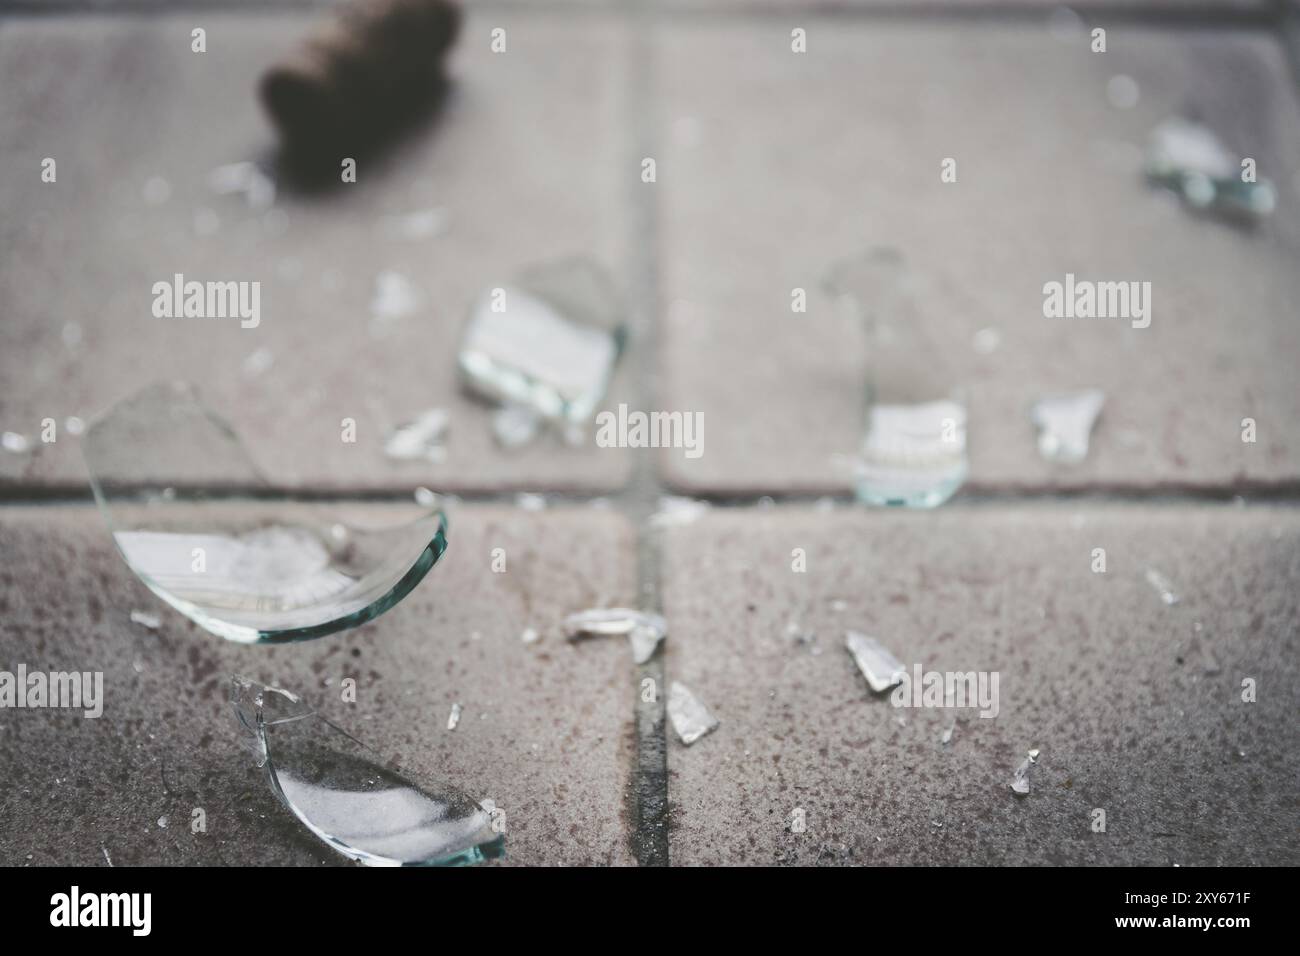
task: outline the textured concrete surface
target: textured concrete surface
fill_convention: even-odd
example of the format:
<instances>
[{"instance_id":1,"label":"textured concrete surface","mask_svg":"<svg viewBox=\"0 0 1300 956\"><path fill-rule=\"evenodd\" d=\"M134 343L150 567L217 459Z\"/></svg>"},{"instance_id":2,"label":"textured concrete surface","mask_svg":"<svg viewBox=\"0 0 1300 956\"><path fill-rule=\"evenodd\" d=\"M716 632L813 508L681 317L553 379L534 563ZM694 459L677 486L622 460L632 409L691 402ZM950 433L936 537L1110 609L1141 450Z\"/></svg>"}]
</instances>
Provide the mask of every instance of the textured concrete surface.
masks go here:
<instances>
[{"instance_id":1,"label":"textured concrete surface","mask_svg":"<svg viewBox=\"0 0 1300 956\"><path fill-rule=\"evenodd\" d=\"M225 683L232 671L298 691L327 715L402 767L450 782L478 799L489 798L506 812L508 862L524 864L622 864L630 861L624 818L633 694L631 653L617 639L570 646L557 629L563 615L603 602L627 603L635 594L631 527L615 515L586 508L535 514L484 507L466 507L454 514L450 550L404 603L362 628L288 648L246 647L221 641L160 604L124 566L93 508L10 508L0 516L0 669L103 671L104 716L92 720L60 710L5 710L0 721L0 865L103 865L105 848L115 864L307 864L342 860L317 842L281 807L241 746ZM129 621L133 608L161 614L163 626L153 632ZM357 703L342 703L339 683L347 676L357 681ZM507 573L491 573L491 549L506 549ZM207 811L207 833L189 832L194 807ZM465 708L457 730L445 730L453 701ZM525 627L536 627L543 637L530 647L519 640ZM371 514L380 521L392 512L378 507Z\"/></svg>"},{"instance_id":2,"label":"textured concrete surface","mask_svg":"<svg viewBox=\"0 0 1300 956\"><path fill-rule=\"evenodd\" d=\"M777 20L665 24L657 33L660 238L664 314L661 400L672 409L702 411L708 424L706 453L696 461L664 456L669 481L688 490L713 493L842 490L849 484L844 460L860 443L866 342L860 327L833 314L818 289L829 265L872 245L897 247L923 283L914 313L926 346L885 364L884 382L904 381L934 393L963 388L969 400L970 487L990 489L1228 487L1294 483L1300 476L1300 400L1289 360L1300 348L1293 316L1300 283L1293 266L1300 244L1300 198L1295 191L1300 122L1292 77L1281 49L1268 34L1127 27L1110 29L1107 54L1090 53L1085 37L1065 44L1039 25L848 21L828 19L809 21L809 53L791 54L786 24ZM1193 111L1279 185L1279 212L1255 233L1191 215L1142 180L1141 148L1155 124L1180 111ZM1088 461L1073 470L1041 461L1026 410L1042 395L1090 385L1110 394ZM1069 273L1091 280L1150 281L1153 305L1150 328L1134 329L1124 319L1044 319L1042 286ZM1140 94L1131 110L1111 107L1106 88L1116 74L1132 77ZM972 345L979 329L996 329L1001 345L985 356ZM1255 445L1240 442L1240 422L1250 416L1263 428ZM940 162L957 159L957 183L940 183ZM791 289L808 291L808 313L791 312Z\"/></svg>"},{"instance_id":3,"label":"textured concrete surface","mask_svg":"<svg viewBox=\"0 0 1300 956\"><path fill-rule=\"evenodd\" d=\"M793 511L721 512L670 533L666 546L665 610L672 628L666 665L670 678L685 682L722 721L719 730L690 747L669 744L675 864L1297 864L1297 707L1300 703L1296 581L1300 573L1300 514L1293 509L1220 506L1131 507L1082 503L1067 505L954 508L928 515ZM876 636L910 669L1000 672L998 716L958 721L949 745L939 743L946 711L892 708L888 697L874 697L843 645L846 627ZM1012 772L1029 748L1041 749L1029 796L1019 800L1009 789ZM1167 607L1143 577L1153 566L1174 583L1183 600ZM1097 575L1089 568L1093 547L1106 548L1107 571ZM1257 680L1258 702L1242 703L1241 680ZM807 573L791 572L793 548L806 549ZM1091 811L1106 809L1106 833L1090 832ZM786 633L791 622L817 636L801 645ZM806 833L788 831L796 807L806 811Z\"/></svg>"},{"instance_id":4,"label":"textured concrete surface","mask_svg":"<svg viewBox=\"0 0 1300 956\"><path fill-rule=\"evenodd\" d=\"M310 194L283 178L271 211L209 190L212 168L248 158L274 167L274 140L253 95L257 74L310 26L307 9L150 11L150 1L31 17L0 0L0 427L35 441L33 455L0 454L0 666L103 670L108 704L100 721L56 711L0 711L0 864L339 864L281 808L238 741L224 682L232 671L297 690L385 756L506 810L508 864L626 864L668 857L677 864L1299 864L1297 764L1300 399L1295 382L1300 125L1293 73L1252 0L1155 0L1086 16L1109 29L1104 56L1046 21L1053 0L892 5L886 0L564 0L475 4L452 63L458 86L438 118L384 155L361 159L358 184ZM192 378L276 483L354 499L419 485L489 497L454 514L448 556L398 608L354 631L282 649L223 643L160 605L122 564L93 508L32 501L85 486L76 440L37 443L42 419L89 415L146 381ZM706 414L704 457L659 454L657 475L628 453L544 443L513 455L492 446L487 409L460 394L453 353L470 299L527 264L576 253L595 255L631 290L637 332L607 405L651 394L659 408ZM865 336L818 294L827 266L872 244L898 247L921 282L915 312L926 346L884 366L888 380L967 392L973 492L995 491L1001 504L965 501L925 515L782 506L727 508L649 541L632 526L669 487L711 495L844 492L861 431ZM1191 216L1140 179L1141 145L1157 121L1194 111L1280 187L1279 213L1254 232ZM998 718L962 717L943 746L944 712L897 710L871 694L842 645L847 627L878 635L908 666L1000 673ZM1110 393L1088 460L1069 470L1039 460L1026 410L1040 394L1087 385ZM1065 275L1154 283L1152 326L1042 319L1042 285ZM261 281L262 325L153 319L151 284L181 270L188 278ZM556 626L570 610L659 599L670 626L666 654L635 670L621 639L566 644ZM723 722L716 732L685 749L637 694L644 676L687 683ZM388 427L434 405L452 413L445 463L391 463L380 450ZM376 328L368 306L382 270L405 274L423 299L413 314ZM514 490L565 491L579 499L627 487L599 508L579 504L538 514L501 506ZM446 231L417 241L395 233L393 216L443 208ZM1185 491L1227 497L1272 487L1290 506L1190 504ZM1010 794L1011 773L1030 746L1043 751L1026 800ZM169 483L212 464L166 440L176 472L148 476ZM1129 110L1107 102L1112 77L1131 77L1139 96ZM1142 575L1154 566L1183 597L1166 607ZM161 614L158 632L129 622L133 608ZM509 53L487 51L493 26L508 28ZM208 29L209 53L188 52L195 23ZM809 53L789 53L792 26L808 29ZM58 184L39 183L43 157L58 158ZM657 183L639 182L641 156L657 159ZM938 165L956 157L958 183L940 184ZM1241 678L1259 680L1258 702L1241 703ZM808 289L808 313L790 313L794 286ZM1257 419L1258 443L1240 442L1241 418ZM492 548L506 548L508 573L490 573ZM357 444L339 441L343 417L358 422ZM194 807L206 809L208 833L188 829ZM398 505L346 504L391 519ZM1095 547L1108 550L1105 575L1089 570ZM358 681L356 704L339 699L344 677ZM1089 830L1095 808L1107 810L1107 833ZM445 730L453 701L465 707L457 730Z\"/></svg>"},{"instance_id":5,"label":"textured concrete surface","mask_svg":"<svg viewBox=\"0 0 1300 956\"><path fill-rule=\"evenodd\" d=\"M582 253L603 262L623 282L623 219L618 201L623 174L624 27L608 17L561 20L503 11L468 19L451 67L458 83L441 116L386 154L359 162L357 183L320 195L280 190L273 211L251 212L240 197L215 195L207 185L211 169L230 162L274 159L274 137L254 94L259 71L290 49L312 21L308 15L243 16L205 11L208 53L189 52L194 15L13 19L0 24L0 137L7 145L0 185L0 300L6 304L0 339L0 428L37 438L42 418L88 417L158 377L189 378L247 440L254 458L287 487L343 488L606 489L621 485L628 465L616 449L570 448L553 438L512 455L495 448L487 408L460 393L454 351L472 298L533 263ZM242 330L235 319L155 319L151 286L179 272L189 279L261 281L261 324ZM447 461L437 465L391 462L381 452L387 429L430 407L446 407L453 418ZM0 481L47 486L80 485L83 471L74 444L39 445L29 460L0 462ZM415 311L373 335L369 308L377 276L387 269L408 277L423 298ZM437 207L447 211L446 233L414 242L394 236L388 218ZM161 206L145 203L143 188L155 176L167 180L171 194ZM258 350L269 350L274 364L259 375L248 375L243 363ZM507 29L508 53L494 56L487 41L493 26ZM57 184L40 182L42 158L57 159ZM357 443L340 441L341 419L357 421ZM217 232L198 235L195 219L216 214ZM81 341L68 349L62 335L75 322Z\"/></svg>"}]
</instances>

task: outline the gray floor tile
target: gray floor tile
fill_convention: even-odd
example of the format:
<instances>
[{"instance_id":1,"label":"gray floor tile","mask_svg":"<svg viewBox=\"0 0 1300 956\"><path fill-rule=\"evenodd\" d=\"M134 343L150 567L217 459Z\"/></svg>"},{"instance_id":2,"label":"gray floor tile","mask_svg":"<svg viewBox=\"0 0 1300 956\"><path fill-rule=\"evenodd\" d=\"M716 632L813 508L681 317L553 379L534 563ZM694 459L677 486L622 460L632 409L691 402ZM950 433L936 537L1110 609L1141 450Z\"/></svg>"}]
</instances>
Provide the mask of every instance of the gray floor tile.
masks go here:
<instances>
[{"instance_id":1,"label":"gray floor tile","mask_svg":"<svg viewBox=\"0 0 1300 956\"><path fill-rule=\"evenodd\" d=\"M624 818L633 682L628 649L614 640L570 646L557 629L563 614L602 602L627 602L634 595L634 550L629 526L612 514L587 509L533 514L487 507L464 508L454 515L450 550L420 586L393 610L360 629L298 645L276 648L239 646L211 636L161 605L123 565L94 510L79 507L6 509L1 517L0 669L103 671L105 700L102 718L88 719L58 710L5 711L0 723L0 843L7 863L101 865L105 848L116 864L304 864L339 861L283 810L243 749L227 697L226 676L235 671L298 691L328 716L401 766L455 783L477 799L490 798L506 812L508 862L531 864L630 863ZM133 608L162 614L162 627L151 632L128 620ZM195 806L206 811L207 833L194 835L188 826ZM357 683L357 703L342 703L339 686L346 676ZM506 549L507 573L491 573L491 549ZM465 708L456 731L445 730L453 701ZM539 629L542 641L528 647L519 638L526 626Z\"/></svg>"},{"instance_id":2,"label":"gray floor tile","mask_svg":"<svg viewBox=\"0 0 1300 956\"><path fill-rule=\"evenodd\" d=\"M687 490L717 493L842 490L850 484L843 456L856 452L863 422L864 335L817 296L827 266L868 246L894 246L925 282L916 310L931 346L890 367L888 374L939 390L961 386L970 398L971 488L1138 488L1293 485L1300 474L1300 404L1290 359L1300 346L1292 316L1300 284L1293 266L1300 243L1297 184L1300 120L1291 74L1281 50L1267 34L1111 28L1105 55L1056 39L1041 25L869 23L810 19L808 53L791 54L786 22L695 22L666 26L658 32L658 173L664 313L663 401L669 408L704 412L707 436L702 458L664 457L669 480ZM1279 212L1257 232L1194 217L1142 180L1140 149L1154 125L1179 111L1195 111L1279 186ZM1043 393L1098 385L1110 394L1088 461L1063 469L1039 459L1026 409ZM1043 317L1043 285L1071 272L1082 279L1151 281L1153 321L1145 330L1120 320L1050 320ZM1108 82L1121 74L1134 80L1140 97L1131 110L1109 105ZM977 330L996 329L1001 345L986 356L971 345ZM791 289L808 290L808 313L791 313ZM944 157L957 158L957 183L939 182ZM1240 441L1242 418L1262 429L1254 445Z\"/></svg>"},{"instance_id":3,"label":"gray floor tile","mask_svg":"<svg viewBox=\"0 0 1300 956\"><path fill-rule=\"evenodd\" d=\"M511 455L495 448L487 408L461 394L455 374L455 348L471 299L508 281L521 266L573 254L591 254L622 278L624 227L620 212L625 46L623 27L613 18L557 19L514 10L469 17L452 65L458 84L441 117L385 155L360 163L358 182L322 196L280 191L274 212L254 214L239 197L213 195L207 183L212 168L273 153L274 139L254 94L260 70L290 48L311 22L305 16L205 14L208 53L189 52L193 16L37 18L8 21L0 29L0 136L7 145L0 201L6 211L0 233L0 294L7 315L0 333L0 428L37 438L43 418L87 417L151 379L183 377L199 383L213 408L232 421L266 471L287 486L333 488L609 489L622 483L628 464L615 450L569 448L555 438ZM242 330L234 320L154 319L152 285L179 272L191 279L261 281L261 325ZM451 410L452 430L447 461L435 466L389 462L381 452L387 428L436 405ZM0 461L0 481L41 486L78 486L84 479L74 443L57 442L21 461ZM405 275L423 295L419 308L377 338L368 327L376 277L386 269ZM417 242L392 237L384 218L438 206L450 217L446 234ZM144 185L155 176L171 185L166 203L150 206L143 198ZM508 29L508 53L491 54L488 33L496 24ZM243 365L258 350L270 351L272 367L251 377ZM49 155L59 163L57 184L40 183L41 160ZM343 417L358 423L357 444L340 441ZM216 214L216 233L197 235L195 218ZM69 322L81 333L76 349L63 344Z\"/></svg>"},{"instance_id":4,"label":"gray floor tile","mask_svg":"<svg viewBox=\"0 0 1300 956\"><path fill-rule=\"evenodd\" d=\"M687 748L674 739L669 746L674 864L1295 864L1300 855L1296 834L1297 576L1300 572L1300 521L1294 509L1237 509L1227 506L1148 508L1081 505L952 508L931 516L808 511L720 512L670 534L666 550L665 608L670 624L667 675L688 685L722 721L718 730ZM959 720L947 747L939 741L948 711L894 708L888 696L873 695L843 645L849 627L878 637L908 669L999 672L999 714ZM1027 798L1010 791L1012 771L1030 747L1041 751ZM1167 607L1143 576L1153 566L1175 584L1182 602ZM1257 680L1258 702L1241 702L1244 677ZM1090 570L1094 547L1106 548L1106 573ZM792 573L793 548L806 551L807 573ZM1106 810L1106 833L1091 832L1092 810ZM786 631L792 622L816 639L800 645ZM804 810L807 831L791 833L792 812Z\"/></svg>"}]
</instances>

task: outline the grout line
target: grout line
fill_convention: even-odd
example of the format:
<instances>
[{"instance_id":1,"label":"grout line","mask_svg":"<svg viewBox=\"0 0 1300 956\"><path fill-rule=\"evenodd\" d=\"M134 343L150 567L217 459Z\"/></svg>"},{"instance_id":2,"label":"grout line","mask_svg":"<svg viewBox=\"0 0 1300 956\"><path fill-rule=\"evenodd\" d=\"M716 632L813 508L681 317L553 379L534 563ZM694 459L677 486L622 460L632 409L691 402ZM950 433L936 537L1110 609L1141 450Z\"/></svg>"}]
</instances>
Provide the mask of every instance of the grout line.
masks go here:
<instances>
[{"instance_id":1,"label":"grout line","mask_svg":"<svg viewBox=\"0 0 1300 956\"><path fill-rule=\"evenodd\" d=\"M1300 86L1300 3L1295 0L1275 0L1278 6L1279 21L1277 30L1280 41L1284 47L1291 65L1295 82Z\"/></svg>"},{"instance_id":2,"label":"grout line","mask_svg":"<svg viewBox=\"0 0 1300 956\"><path fill-rule=\"evenodd\" d=\"M442 491L437 494L454 508L457 504L516 506L519 493L539 494L553 507L580 507L608 501L630 519L642 521L654 513L661 495L686 497L725 509L810 506L826 502L838 506L887 511L927 509L871 508L859 504L851 492L770 491L745 493L676 489L663 485L658 478L634 476L625 488L606 491L570 492L534 488L505 491ZM1300 483L1287 482L1276 485L1141 488L1100 484L1076 488L983 488L974 485L960 491L939 510L991 505L1098 504L1168 506L1227 504L1300 506ZM207 491L194 501L231 502L285 501L309 503L411 504L413 487L398 490L261 488L241 488L215 492ZM89 488L79 489L64 485L47 487L30 485L0 488L0 507L87 506L95 503ZM655 576L641 584L647 607L659 605ZM653 473L651 465L636 471Z\"/></svg>"},{"instance_id":3,"label":"grout line","mask_svg":"<svg viewBox=\"0 0 1300 956\"><path fill-rule=\"evenodd\" d=\"M624 374L632 378L632 391L637 407L650 409L655 407L654 371L657 363L658 275L655 187L640 180L641 157L654 155L653 44L654 13L640 6L626 19L623 36L629 52L621 110L623 115L625 151L620 175L622 206L628 211L624 255L631 333ZM633 694L635 737L634 765L628 793L631 849L640 866L665 866L669 864L668 817L668 788L664 651L661 647L651 660L636 667ZM621 512L633 523L637 538L638 608L662 613L660 541L646 523L664 490L655 455L634 455L631 478L626 489L613 497ZM653 701L643 701L641 688L647 680L654 689Z\"/></svg>"}]
</instances>

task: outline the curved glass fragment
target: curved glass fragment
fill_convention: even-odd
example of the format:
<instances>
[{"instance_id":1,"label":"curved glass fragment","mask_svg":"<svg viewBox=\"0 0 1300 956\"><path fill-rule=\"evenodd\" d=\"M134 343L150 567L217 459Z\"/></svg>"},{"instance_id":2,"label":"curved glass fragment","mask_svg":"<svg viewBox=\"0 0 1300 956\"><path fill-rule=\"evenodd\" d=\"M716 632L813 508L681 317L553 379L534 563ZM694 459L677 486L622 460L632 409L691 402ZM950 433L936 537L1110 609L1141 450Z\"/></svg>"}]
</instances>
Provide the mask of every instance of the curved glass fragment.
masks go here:
<instances>
[{"instance_id":1,"label":"curved glass fragment","mask_svg":"<svg viewBox=\"0 0 1300 956\"><path fill-rule=\"evenodd\" d=\"M96 500L128 565L157 596L213 634L241 643L280 643L314 638L370 621L396 604L415 587L447 548L446 520L436 505L401 525L377 529L358 528L323 513L320 509L273 494L232 430L199 402L195 389L183 383L161 383L144 388L104 413L88 427L82 446Z\"/></svg>"},{"instance_id":2,"label":"curved glass fragment","mask_svg":"<svg viewBox=\"0 0 1300 956\"><path fill-rule=\"evenodd\" d=\"M846 315L864 324L867 337L866 425L855 473L855 491L860 501L873 505L930 508L949 500L967 478L966 405L944 343L937 342L921 306L932 309L952 298L940 283L911 267L896 248L880 247L835 264L823 280L823 289Z\"/></svg>"},{"instance_id":3,"label":"curved glass fragment","mask_svg":"<svg viewBox=\"0 0 1300 956\"><path fill-rule=\"evenodd\" d=\"M232 680L232 702L275 794L294 815L321 840L349 858L371 866L448 866L473 864L504 855L504 839L493 814L466 795L452 788L417 785L347 732L315 713L289 692L237 677Z\"/></svg>"}]
</instances>

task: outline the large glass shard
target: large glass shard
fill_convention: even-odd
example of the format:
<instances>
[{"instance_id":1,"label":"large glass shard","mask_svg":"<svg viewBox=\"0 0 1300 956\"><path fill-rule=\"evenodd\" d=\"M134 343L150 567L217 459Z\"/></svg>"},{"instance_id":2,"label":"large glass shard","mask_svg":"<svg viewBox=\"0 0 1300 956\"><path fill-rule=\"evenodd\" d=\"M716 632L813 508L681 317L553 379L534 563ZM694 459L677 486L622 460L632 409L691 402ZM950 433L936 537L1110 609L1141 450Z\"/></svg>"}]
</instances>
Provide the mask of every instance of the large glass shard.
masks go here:
<instances>
[{"instance_id":1,"label":"large glass shard","mask_svg":"<svg viewBox=\"0 0 1300 956\"><path fill-rule=\"evenodd\" d=\"M321 510L273 495L230 427L203 407L191 386L179 383L151 385L115 406L89 425L82 444L96 499L126 563L158 597L212 633L242 643L275 643L310 639L367 622L395 605L418 584L447 548L445 517L436 504L401 524L382 528L357 528Z\"/></svg>"},{"instance_id":2,"label":"large glass shard","mask_svg":"<svg viewBox=\"0 0 1300 956\"><path fill-rule=\"evenodd\" d=\"M1246 181L1243 177L1243 168L1236 156L1225 147L1214 132L1201 124L1175 116L1160 124L1150 134L1146 159L1146 172L1149 179L1178 193L1188 205L1195 209L1237 218L1254 219L1269 215L1276 207L1276 189L1269 180L1262 178Z\"/></svg>"},{"instance_id":3,"label":"large glass shard","mask_svg":"<svg viewBox=\"0 0 1300 956\"><path fill-rule=\"evenodd\" d=\"M906 667L886 648L876 639L855 631L848 631L846 635L846 647L874 693L880 693L898 684L906 673Z\"/></svg>"},{"instance_id":4,"label":"large glass shard","mask_svg":"<svg viewBox=\"0 0 1300 956\"><path fill-rule=\"evenodd\" d=\"M910 269L897 249L875 248L861 256L838 263L830 271L822 284L838 310L865 326L867 337L866 423L861 451L855 470L855 488L858 499L870 505L928 508L944 503L967 478L966 410L948 354L951 346L936 341L918 303L934 308L938 296L949 296L937 283Z\"/></svg>"},{"instance_id":5,"label":"large glass shard","mask_svg":"<svg viewBox=\"0 0 1300 956\"><path fill-rule=\"evenodd\" d=\"M508 285L487 290L473 303L457 360L466 388L491 400L530 407L547 420L578 425L591 419L604 395L627 336L623 311L609 278L597 265L579 258L532 269Z\"/></svg>"},{"instance_id":6,"label":"large glass shard","mask_svg":"<svg viewBox=\"0 0 1300 956\"><path fill-rule=\"evenodd\" d=\"M291 693L237 677L232 682L232 702L275 795L317 837L347 857L372 866L468 865L503 855L504 839L491 813L467 795L448 787L418 784L338 726L315 713Z\"/></svg>"},{"instance_id":7,"label":"large glass shard","mask_svg":"<svg viewBox=\"0 0 1300 956\"><path fill-rule=\"evenodd\" d=\"M1031 410L1031 420L1039 430L1038 441L1039 452L1046 459L1067 464L1078 464L1086 458L1093 426L1105 403L1105 394L1096 388L1077 392L1046 397L1034 404Z\"/></svg>"},{"instance_id":8,"label":"large glass shard","mask_svg":"<svg viewBox=\"0 0 1300 956\"><path fill-rule=\"evenodd\" d=\"M1013 773L1011 788L1014 794L1018 796L1027 796L1031 790L1031 770L1039 755L1038 749L1031 749L1024 760L1019 764Z\"/></svg>"},{"instance_id":9,"label":"large glass shard","mask_svg":"<svg viewBox=\"0 0 1300 956\"><path fill-rule=\"evenodd\" d=\"M963 405L950 401L937 401L910 406L876 405L869 410L869 421L860 459L855 469L856 494L863 502L874 505L928 508L942 504L964 483L968 470L966 451L966 413Z\"/></svg>"},{"instance_id":10,"label":"large glass shard","mask_svg":"<svg viewBox=\"0 0 1300 956\"><path fill-rule=\"evenodd\" d=\"M720 722L697 697L684 685L674 680L670 686L666 708L671 724L684 745L689 746L718 727Z\"/></svg>"}]
</instances>

